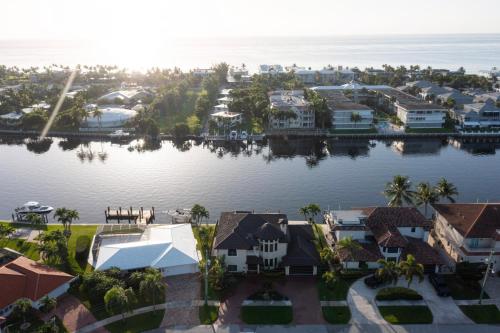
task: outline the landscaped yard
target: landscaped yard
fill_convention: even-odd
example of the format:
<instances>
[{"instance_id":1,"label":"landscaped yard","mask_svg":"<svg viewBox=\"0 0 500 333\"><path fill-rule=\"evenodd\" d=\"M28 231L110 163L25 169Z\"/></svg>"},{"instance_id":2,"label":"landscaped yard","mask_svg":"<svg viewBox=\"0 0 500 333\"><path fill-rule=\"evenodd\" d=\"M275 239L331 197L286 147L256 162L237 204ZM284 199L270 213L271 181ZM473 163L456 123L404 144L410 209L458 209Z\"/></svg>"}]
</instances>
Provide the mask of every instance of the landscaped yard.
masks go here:
<instances>
[{"instance_id":1,"label":"landscaped yard","mask_svg":"<svg viewBox=\"0 0 500 333\"><path fill-rule=\"evenodd\" d=\"M158 310L156 311L138 315L104 326L109 332L114 333L137 333L158 328L160 325L164 316L164 310Z\"/></svg>"},{"instance_id":2,"label":"landscaped yard","mask_svg":"<svg viewBox=\"0 0 500 333\"><path fill-rule=\"evenodd\" d=\"M0 241L0 248L6 247L24 254L27 257L35 261L39 261L39 253L36 244L20 239L4 239Z\"/></svg>"},{"instance_id":3,"label":"landscaped yard","mask_svg":"<svg viewBox=\"0 0 500 333\"><path fill-rule=\"evenodd\" d=\"M378 308L383 318L388 322L392 324L428 324L432 323L433 319L432 313L427 306L379 306Z\"/></svg>"},{"instance_id":4,"label":"landscaped yard","mask_svg":"<svg viewBox=\"0 0 500 333\"><path fill-rule=\"evenodd\" d=\"M479 299L481 289L480 285L477 281L473 280L463 280L460 276L456 275L444 275L451 294L452 298L458 300L472 300ZM490 298L485 291L483 298L485 299Z\"/></svg>"},{"instance_id":5,"label":"landscaped yard","mask_svg":"<svg viewBox=\"0 0 500 333\"><path fill-rule=\"evenodd\" d=\"M214 306L205 306L205 305L199 307L199 315L200 323L206 325L214 323L217 320L218 316L218 307Z\"/></svg>"},{"instance_id":6,"label":"landscaped yard","mask_svg":"<svg viewBox=\"0 0 500 333\"><path fill-rule=\"evenodd\" d=\"M379 290L376 296L376 300L380 301L399 300L423 300L422 296L415 291L415 290L403 287L386 287L388 288L383 288Z\"/></svg>"},{"instance_id":7,"label":"landscaped yard","mask_svg":"<svg viewBox=\"0 0 500 333\"><path fill-rule=\"evenodd\" d=\"M328 323L333 324L347 324L351 318L351 314L350 310L348 306L325 306L327 307L322 307L322 310L324 318Z\"/></svg>"},{"instance_id":8,"label":"landscaped yard","mask_svg":"<svg viewBox=\"0 0 500 333\"><path fill-rule=\"evenodd\" d=\"M460 308L464 314L468 316L472 320L476 323L481 324L500 324L500 312L498 308L494 305L469 305L465 306L460 306Z\"/></svg>"},{"instance_id":9,"label":"landscaped yard","mask_svg":"<svg viewBox=\"0 0 500 333\"><path fill-rule=\"evenodd\" d=\"M329 288L323 280L324 279L319 279L317 285L318 292L320 301L331 301L346 300L348 292L350 285L356 280L346 280L341 278L334 284L333 288Z\"/></svg>"},{"instance_id":10,"label":"landscaped yard","mask_svg":"<svg viewBox=\"0 0 500 333\"><path fill-rule=\"evenodd\" d=\"M241 309L241 318L246 324L265 325L282 325L291 323L293 319L293 311L291 306L243 306Z\"/></svg>"}]
</instances>

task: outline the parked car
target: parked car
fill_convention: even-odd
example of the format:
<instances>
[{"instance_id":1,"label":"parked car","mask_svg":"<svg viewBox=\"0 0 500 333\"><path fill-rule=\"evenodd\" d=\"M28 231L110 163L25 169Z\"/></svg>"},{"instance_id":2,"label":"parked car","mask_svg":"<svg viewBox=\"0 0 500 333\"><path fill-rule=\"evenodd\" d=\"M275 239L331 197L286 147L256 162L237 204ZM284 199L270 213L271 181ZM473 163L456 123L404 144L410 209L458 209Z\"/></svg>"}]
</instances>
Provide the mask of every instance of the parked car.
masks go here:
<instances>
[{"instance_id":1,"label":"parked car","mask_svg":"<svg viewBox=\"0 0 500 333\"><path fill-rule=\"evenodd\" d=\"M429 280L431 284L432 284L438 295L442 297L446 297L450 296L450 290L443 275L433 273L429 275Z\"/></svg>"},{"instance_id":2,"label":"parked car","mask_svg":"<svg viewBox=\"0 0 500 333\"><path fill-rule=\"evenodd\" d=\"M375 275L372 275L364 279L364 283L370 288L374 289L379 287L385 284L386 283Z\"/></svg>"}]
</instances>

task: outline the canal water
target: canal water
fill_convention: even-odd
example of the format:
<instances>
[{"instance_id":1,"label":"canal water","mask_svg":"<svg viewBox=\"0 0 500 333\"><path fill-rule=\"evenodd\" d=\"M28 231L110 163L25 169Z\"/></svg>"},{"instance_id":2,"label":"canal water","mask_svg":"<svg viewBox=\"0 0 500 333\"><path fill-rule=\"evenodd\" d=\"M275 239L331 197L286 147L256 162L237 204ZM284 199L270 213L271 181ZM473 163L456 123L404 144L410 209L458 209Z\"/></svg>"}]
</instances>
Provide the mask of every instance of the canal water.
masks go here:
<instances>
[{"instance_id":1,"label":"canal water","mask_svg":"<svg viewBox=\"0 0 500 333\"><path fill-rule=\"evenodd\" d=\"M80 223L103 223L105 207L155 207L159 222L166 222L167 216L162 211L177 208L188 208L197 202L208 208L211 222L215 222L221 211L234 210L279 211L286 213L293 219L300 217L297 210L306 203L317 203L324 209L387 204L382 192L386 183L396 174L408 175L415 184L421 181L435 182L441 177L445 177L456 185L460 193L458 201L500 201L500 144L448 142L440 139L393 141L291 139L269 140L263 144L247 146L240 144L206 145L201 142L178 143L169 141L153 144L137 141L117 143L109 142L69 140L56 138L42 144L23 138L0 138L0 219L10 219L13 209L31 200L56 207L74 208L80 212Z\"/></svg>"}]
</instances>

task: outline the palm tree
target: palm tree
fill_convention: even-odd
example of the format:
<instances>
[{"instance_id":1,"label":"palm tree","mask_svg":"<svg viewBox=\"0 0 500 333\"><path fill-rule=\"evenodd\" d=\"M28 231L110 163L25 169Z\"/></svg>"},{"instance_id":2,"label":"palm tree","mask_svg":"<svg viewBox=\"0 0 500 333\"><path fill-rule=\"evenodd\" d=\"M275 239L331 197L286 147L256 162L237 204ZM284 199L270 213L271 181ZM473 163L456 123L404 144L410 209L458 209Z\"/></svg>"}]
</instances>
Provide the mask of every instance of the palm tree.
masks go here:
<instances>
[{"instance_id":1,"label":"palm tree","mask_svg":"<svg viewBox=\"0 0 500 333\"><path fill-rule=\"evenodd\" d=\"M135 302L135 294L131 288L125 289L119 286L114 286L105 293L104 299L105 307L107 312L112 315L122 314L122 319L124 319L124 315L126 311L131 311L132 307Z\"/></svg>"},{"instance_id":2,"label":"palm tree","mask_svg":"<svg viewBox=\"0 0 500 333\"><path fill-rule=\"evenodd\" d=\"M192 216L195 220L197 225L200 225L202 219L205 218L208 220L209 216L209 212L205 207L198 204L195 204L191 210L191 214Z\"/></svg>"},{"instance_id":3,"label":"palm tree","mask_svg":"<svg viewBox=\"0 0 500 333\"><path fill-rule=\"evenodd\" d=\"M424 279L424 268L422 264L418 263L413 255L408 254L405 261L401 261L399 264L399 268L401 272L401 274L405 276L405 278L408 283L408 289L413 281L414 276L417 276L420 284Z\"/></svg>"},{"instance_id":4,"label":"palm tree","mask_svg":"<svg viewBox=\"0 0 500 333\"><path fill-rule=\"evenodd\" d=\"M40 235L42 227L43 223L44 225L44 221L43 218L38 214L34 213L30 213L26 215L26 220L34 226L39 231L39 235Z\"/></svg>"},{"instance_id":5,"label":"palm tree","mask_svg":"<svg viewBox=\"0 0 500 333\"><path fill-rule=\"evenodd\" d=\"M395 175L392 182L387 183L383 194L389 199L388 206L393 207L401 207L404 203L409 204L413 204L413 191L411 191L411 183L407 176Z\"/></svg>"},{"instance_id":6,"label":"palm tree","mask_svg":"<svg viewBox=\"0 0 500 333\"><path fill-rule=\"evenodd\" d=\"M424 213L427 218L427 214L428 204L432 204L438 201L438 195L435 191L434 188L431 187L429 183L421 183L417 186L417 190L415 193L415 202L417 206L421 206L424 205Z\"/></svg>"},{"instance_id":7,"label":"palm tree","mask_svg":"<svg viewBox=\"0 0 500 333\"><path fill-rule=\"evenodd\" d=\"M303 207L301 207L298 212L304 216L304 220L308 220L309 209L309 205Z\"/></svg>"},{"instance_id":8,"label":"palm tree","mask_svg":"<svg viewBox=\"0 0 500 333\"><path fill-rule=\"evenodd\" d=\"M357 123L362 121L362 116L358 113L352 113L351 116L351 122L354 122L355 128L357 127Z\"/></svg>"},{"instance_id":9,"label":"palm tree","mask_svg":"<svg viewBox=\"0 0 500 333\"><path fill-rule=\"evenodd\" d=\"M23 322L23 325L26 321L26 316L33 310L32 306L31 301L25 298L23 298L16 301L14 306L13 313L14 311L14 316L18 316L22 318Z\"/></svg>"},{"instance_id":10,"label":"palm tree","mask_svg":"<svg viewBox=\"0 0 500 333\"><path fill-rule=\"evenodd\" d=\"M384 259L380 259L376 262L382 266L376 270L376 276L384 281L390 282L394 284L396 284L400 275L400 270L398 264L394 261L388 261Z\"/></svg>"},{"instance_id":11,"label":"palm tree","mask_svg":"<svg viewBox=\"0 0 500 333\"><path fill-rule=\"evenodd\" d=\"M320 252L320 257L323 262L329 263L334 259L335 255L331 249L327 246L328 247L324 247Z\"/></svg>"},{"instance_id":12,"label":"palm tree","mask_svg":"<svg viewBox=\"0 0 500 333\"><path fill-rule=\"evenodd\" d=\"M97 118L99 127L100 131L102 127L102 122L101 124L102 119L103 111L96 106L93 111L93 118Z\"/></svg>"},{"instance_id":13,"label":"palm tree","mask_svg":"<svg viewBox=\"0 0 500 333\"><path fill-rule=\"evenodd\" d=\"M435 188L436 191L439 197L440 198L444 199L445 198L449 200L450 202L454 203L455 201L454 196L458 196L459 193L454 185L446 180L445 178L441 178L438 182Z\"/></svg>"},{"instance_id":14,"label":"palm tree","mask_svg":"<svg viewBox=\"0 0 500 333\"><path fill-rule=\"evenodd\" d=\"M321 211L321 209L319 205L313 203L308 205L308 211L311 216L311 220L314 224L315 220L315 218Z\"/></svg>"},{"instance_id":15,"label":"palm tree","mask_svg":"<svg viewBox=\"0 0 500 333\"><path fill-rule=\"evenodd\" d=\"M150 268L145 271L144 279L140 283L139 287L139 291L140 295L146 299L153 301L153 308L155 311L156 302L158 295L164 293L166 286L162 281L162 275L160 271L156 269Z\"/></svg>"},{"instance_id":16,"label":"palm tree","mask_svg":"<svg viewBox=\"0 0 500 333\"><path fill-rule=\"evenodd\" d=\"M76 210L64 208L57 208L56 211L54 215L54 219L56 219L62 224L63 224L65 231L70 232L72 222L76 219L79 219L79 214Z\"/></svg>"},{"instance_id":17,"label":"palm tree","mask_svg":"<svg viewBox=\"0 0 500 333\"><path fill-rule=\"evenodd\" d=\"M361 249L361 245L356 241L354 240L352 236L348 236L338 241L336 245L337 251L339 251L343 250L347 252L348 256L346 262L354 258L354 254L357 250Z\"/></svg>"},{"instance_id":18,"label":"palm tree","mask_svg":"<svg viewBox=\"0 0 500 333\"><path fill-rule=\"evenodd\" d=\"M49 313L54 309L55 309L57 305L57 301L56 298L50 297L47 295L40 300L40 310L45 313Z\"/></svg>"}]
</instances>

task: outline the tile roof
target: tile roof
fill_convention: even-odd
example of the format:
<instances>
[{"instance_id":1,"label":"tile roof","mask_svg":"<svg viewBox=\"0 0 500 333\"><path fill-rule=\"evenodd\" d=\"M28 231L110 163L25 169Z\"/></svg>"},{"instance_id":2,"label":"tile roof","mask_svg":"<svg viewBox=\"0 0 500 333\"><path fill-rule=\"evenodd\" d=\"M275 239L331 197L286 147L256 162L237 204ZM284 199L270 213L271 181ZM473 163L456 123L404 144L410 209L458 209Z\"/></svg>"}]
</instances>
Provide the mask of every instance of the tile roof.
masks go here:
<instances>
[{"instance_id":1,"label":"tile roof","mask_svg":"<svg viewBox=\"0 0 500 333\"><path fill-rule=\"evenodd\" d=\"M477 204L434 204L433 208L451 225L465 238L488 238L497 237L497 232L500 228L500 204L496 203L492 204L486 203L479 203Z\"/></svg>"},{"instance_id":2,"label":"tile roof","mask_svg":"<svg viewBox=\"0 0 500 333\"><path fill-rule=\"evenodd\" d=\"M21 298L28 298L35 302L57 288L73 279L73 276L41 264L22 256L0 267L0 295L3 295L0 299L0 308L3 308Z\"/></svg>"},{"instance_id":3,"label":"tile roof","mask_svg":"<svg viewBox=\"0 0 500 333\"><path fill-rule=\"evenodd\" d=\"M257 232L265 233L266 237L271 233L266 226L266 231L261 230L260 227L267 223L269 223L279 228L279 224L288 222L286 214L272 213L256 214L248 212L222 212L216 228L216 235L214 239L214 249L249 249L258 244L256 236ZM282 232L280 241L285 242L284 234Z\"/></svg>"},{"instance_id":4,"label":"tile roof","mask_svg":"<svg viewBox=\"0 0 500 333\"><path fill-rule=\"evenodd\" d=\"M360 245L360 249L355 250L352 254L345 249L339 249L338 254L341 261L356 261L375 262L380 259L384 259L381 253L378 245L372 242L370 243L360 242L356 242Z\"/></svg>"},{"instance_id":5,"label":"tile roof","mask_svg":"<svg viewBox=\"0 0 500 333\"><path fill-rule=\"evenodd\" d=\"M301 224L299 225L289 225L288 228L291 240L289 244L288 243L287 255L283 257L282 263L286 266L312 266L319 265L321 261L320 257L313 242L314 238L314 234L311 225L307 224Z\"/></svg>"},{"instance_id":6,"label":"tile roof","mask_svg":"<svg viewBox=\"0 0 500 333\"><path fill-rule=\"evenodd\" d=\"M415 258L417 262L426 265L443 265L447 263L442 259L437 250L433 248L427 243L419 239L411 237L406 237L407 241L408 241L407 245L403 250L402 255L402 259L406 259L408 254L412 254Z\"/></svg>"}]
</instances>

